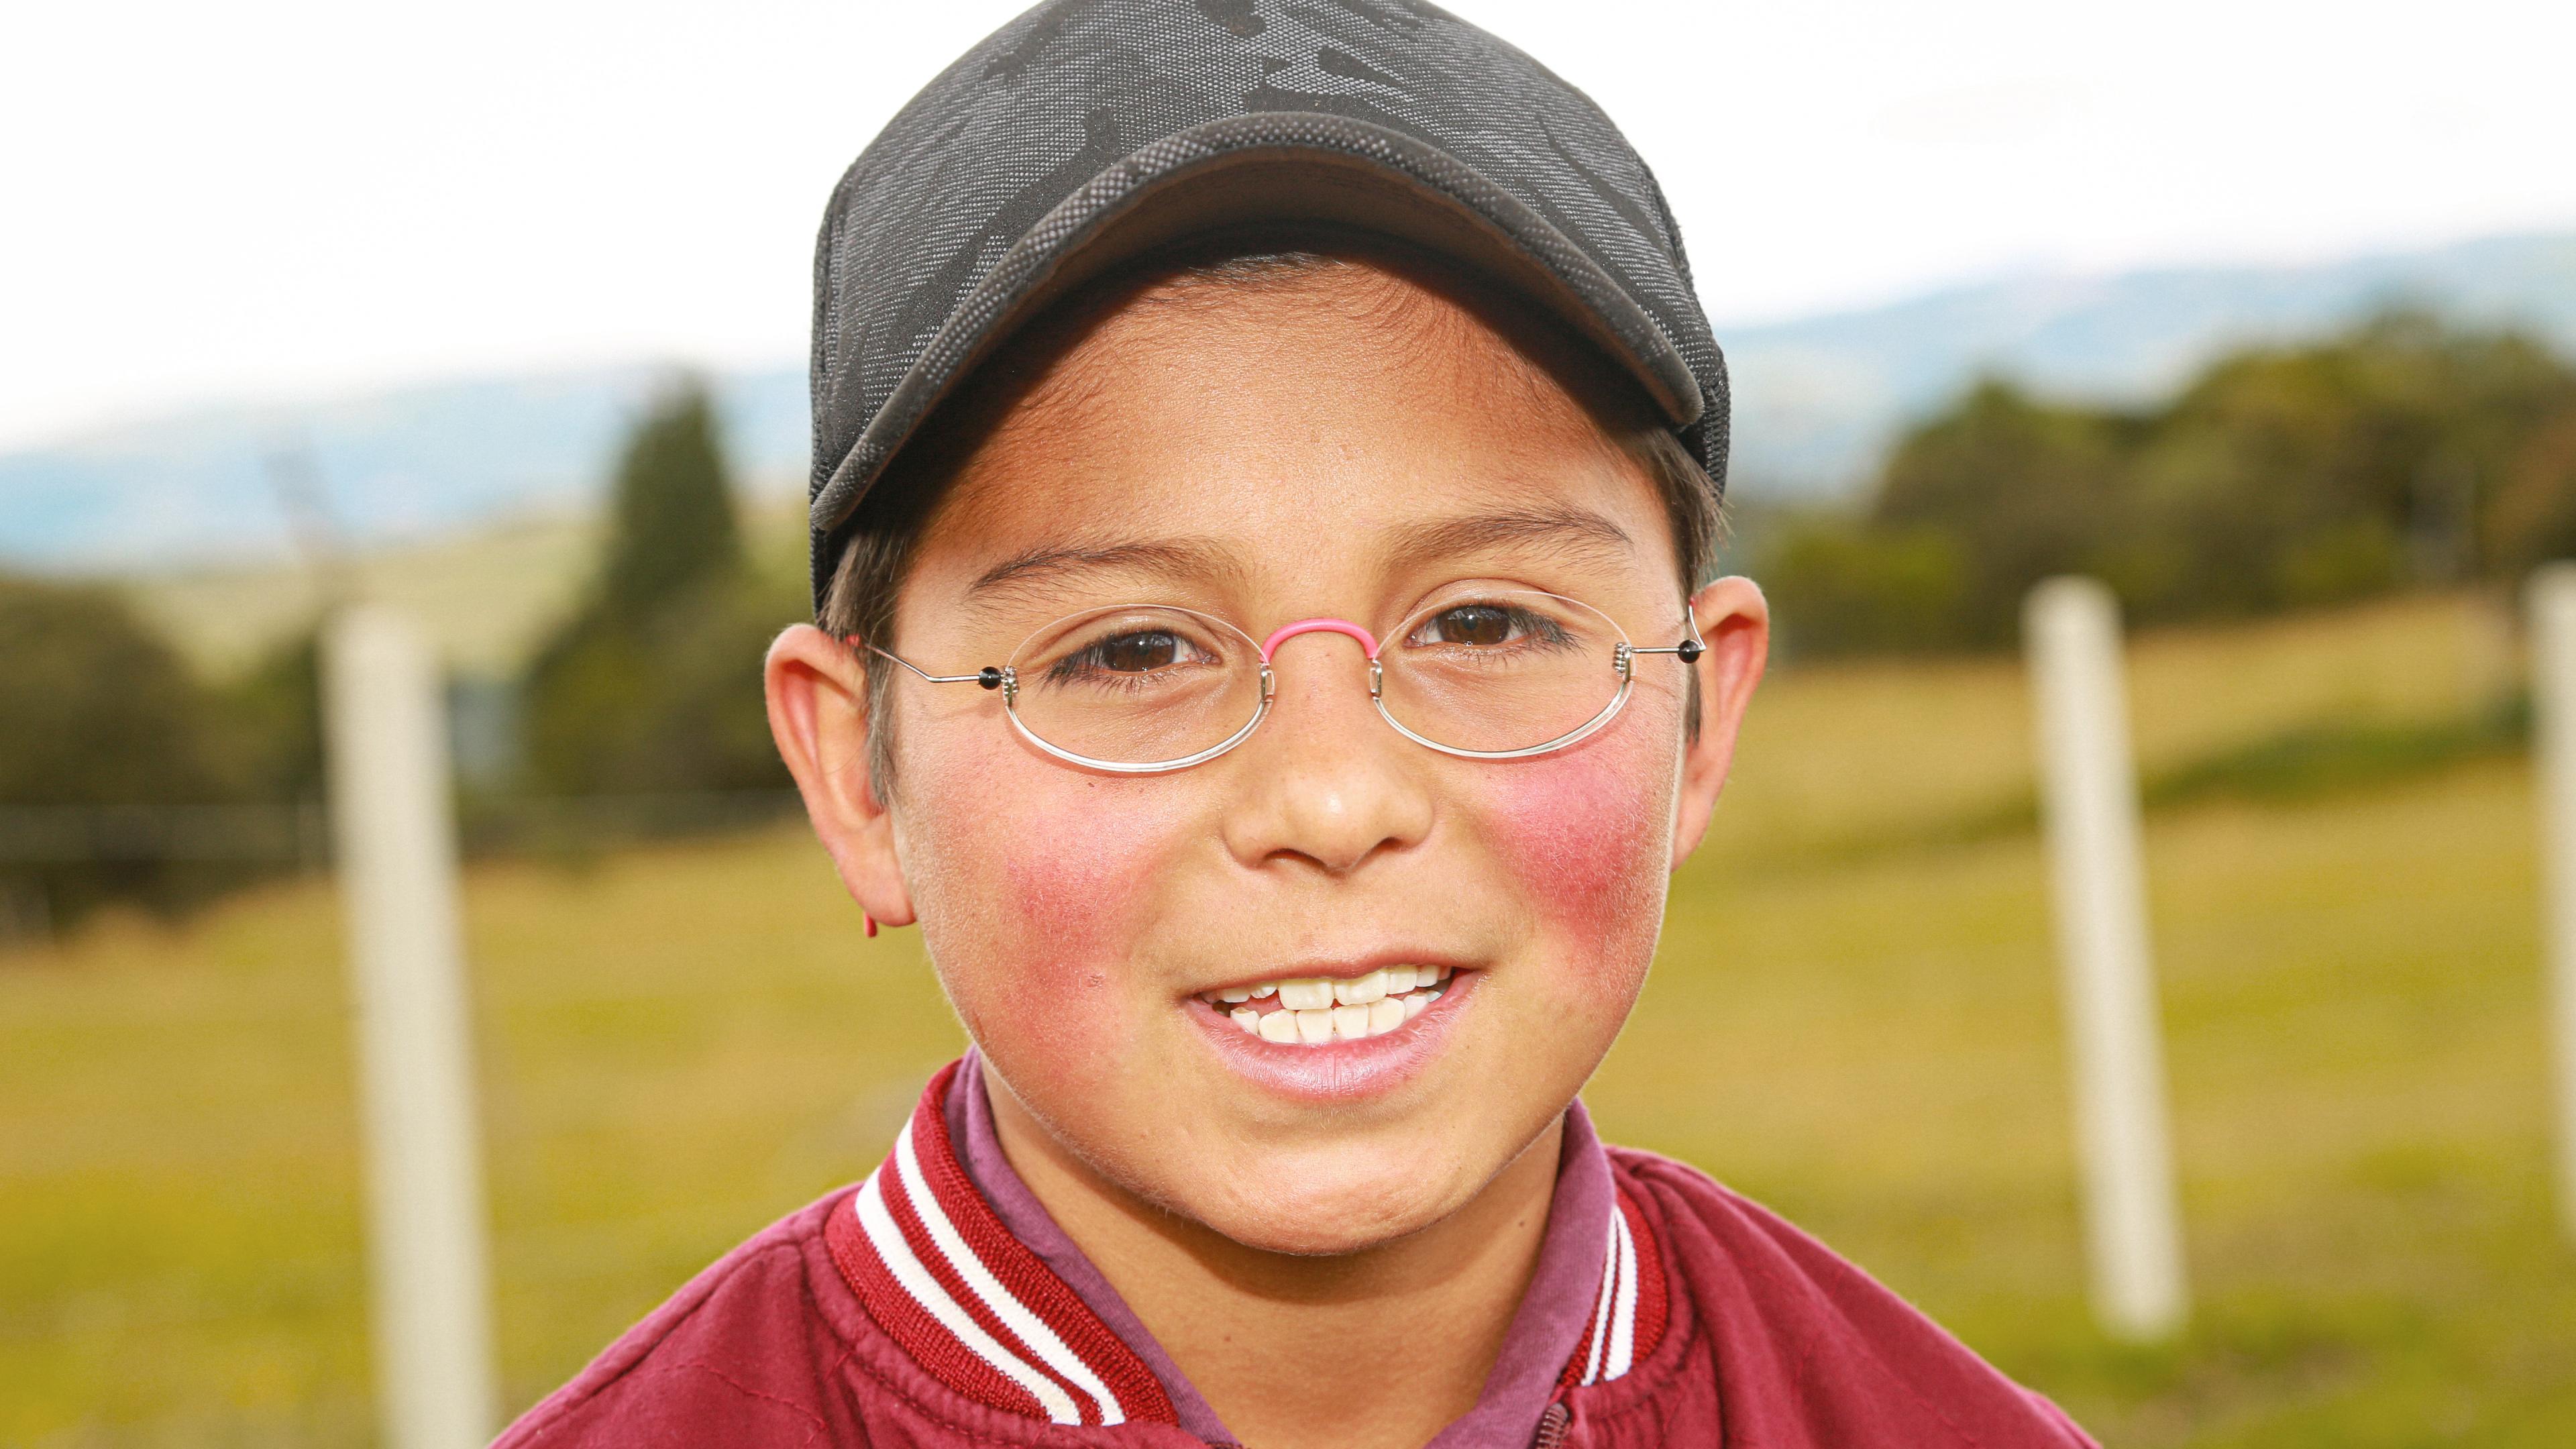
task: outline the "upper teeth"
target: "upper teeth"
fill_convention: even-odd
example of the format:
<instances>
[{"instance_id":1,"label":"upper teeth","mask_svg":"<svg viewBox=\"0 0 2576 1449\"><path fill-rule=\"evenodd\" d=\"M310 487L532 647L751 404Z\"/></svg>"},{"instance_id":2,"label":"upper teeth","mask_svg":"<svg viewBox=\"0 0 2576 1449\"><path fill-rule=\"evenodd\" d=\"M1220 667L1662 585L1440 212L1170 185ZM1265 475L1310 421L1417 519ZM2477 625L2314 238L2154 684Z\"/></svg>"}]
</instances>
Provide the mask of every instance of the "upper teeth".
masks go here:
<instances>
[{"instance_id":1,"label":"upper teeth","mask_svg":"<svg viewBox=\"0 0 2576 1449\"><path fill-rule=\"evenodd\" d=\"M1334 1003L1333 982L1321 979L1302 979L1280 983L1278 998L1281 1007L1290 1010L1329 1009Z\"/></svg>"},{"instance_id":2,"label":"upper teeth","mask_svg":"<svg viewBox=\"0 0 2576 1449\"><path fill-rule=\"evenodd\" d=\"M1200 994L1209 1004L1232 1008L1228 1015L1247 1032L1277 1043L1323 1044L1335 1040L1354 1040L1393 1031L1443 994L1435 987L1452 973L1445 967L1401 965L1373 970L1355 979L1298 978ZM1275 997L1277 1008L1266 1012L1242 1003Z\"/></svg>"}]
</instances>

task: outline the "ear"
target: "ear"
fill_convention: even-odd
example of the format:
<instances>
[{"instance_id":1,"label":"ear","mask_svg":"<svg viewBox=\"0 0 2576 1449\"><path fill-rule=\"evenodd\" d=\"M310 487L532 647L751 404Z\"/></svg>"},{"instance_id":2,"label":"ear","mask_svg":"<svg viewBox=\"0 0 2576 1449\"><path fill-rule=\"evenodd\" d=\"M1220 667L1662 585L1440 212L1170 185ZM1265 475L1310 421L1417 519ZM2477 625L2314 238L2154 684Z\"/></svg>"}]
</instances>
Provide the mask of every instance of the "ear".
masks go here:
<instances>
[{"instance_id":1,"label":"ear","mask_svg":"<svg viewBox=\"0 0 2576 1449\"><path fill-rule=\"evenodd\" d=\"M875 793L869 767L868 672L861 653L809 624L788 627L770 646L764 666L765 699L773 738L803 798L813 826L851 896L875 922L899 927L917 918L901 873L892 816Z\"/></svg>"},{"instance_id":2,"label":"ear","mask_svg":"<svg viewBox=\"0 0 2576 1449\"><path fill-rule=\"evenodd\" d=\"M1730 770L1739 730L1748 703L1763 674L1767 659L1769 626L1767 602L1754 582L1741 577L1726 577L1710 583L1692 598L1691 609L1706 649L1693 665L1699 692L1699 726L1695 737L1685 741L1680 798L1676 818L1672 860L1676 869L1700 844Z\"/></svg>"}]
</instances>

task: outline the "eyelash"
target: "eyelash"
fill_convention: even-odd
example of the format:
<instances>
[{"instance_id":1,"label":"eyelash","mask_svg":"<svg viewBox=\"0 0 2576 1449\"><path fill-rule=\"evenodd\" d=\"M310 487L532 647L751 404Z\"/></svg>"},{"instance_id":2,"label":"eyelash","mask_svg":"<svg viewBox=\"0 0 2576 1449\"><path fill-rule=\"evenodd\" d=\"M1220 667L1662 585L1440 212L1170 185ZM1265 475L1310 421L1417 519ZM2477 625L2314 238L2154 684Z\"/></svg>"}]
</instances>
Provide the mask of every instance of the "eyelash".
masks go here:
<instances>
[{"instance_id":1,"label":"eyelash","mask_svg":"<svg viewBox=\"0 0 2576 1449\"><path fill-rule=\"evenodd\" d=\"M1555 621L1512 604L1484 600L1466 599L1445 605L1427 617L1415 634L1425 631L1450 614L1469 609L1487 609L1503 614L1516 633L1499 644L1490 646L1449 646L1447 641L1418 644L1414 647L1475 647L1490 651L1519 646L1535 645L1553 648L1569 647L1572 637ZM1408 635L1406 643L1414 643L1414 635Z\"/></svg>"},{"instance_id":2,"label":"eyelash","mask_svg":"<svg viewBox=\"0 0 2576 1449\"><path fill-rule=\"evenodd\" d=\"M1143 688L1148 681L1171 670L1210 658L1209 652L1191 640L1176 634L1171 634L1178 657L1170 664L1150 671L1121 670L1107 667L1106 651L1138 634L1111 634L1070 653L1047 668L1047 679L1057 683L1082 682L1131 689Z\"/></svg>"},{"instance_id":3,"label":"eyelash","mask_svg":"<svg viewBox=\"0 0 2576 1449\"><path fill-rule=\"evenodd\" d=\"M1571 648L1575 640L1557 620L1510 602L1471 597L1453 600L1422 619L1423 623L1404 637L1403 644L1416 649L1450 649L1491 658L1509 653ZM1184 634L1154 629L1106 635L1060 658L1044 671L1047 682L1142 692L1178 668L1215 661L1212 652ZM1420 636L1449 615L1466 610L1489 610L1503 615L1511 631L1509 637L1491 646L1422 640ZM1178 656L1169 664L1146 670L1127 670L1110 667L1107 653L1122 643L1153 633L1167 633Z\"/></svg>"}]
</instances>

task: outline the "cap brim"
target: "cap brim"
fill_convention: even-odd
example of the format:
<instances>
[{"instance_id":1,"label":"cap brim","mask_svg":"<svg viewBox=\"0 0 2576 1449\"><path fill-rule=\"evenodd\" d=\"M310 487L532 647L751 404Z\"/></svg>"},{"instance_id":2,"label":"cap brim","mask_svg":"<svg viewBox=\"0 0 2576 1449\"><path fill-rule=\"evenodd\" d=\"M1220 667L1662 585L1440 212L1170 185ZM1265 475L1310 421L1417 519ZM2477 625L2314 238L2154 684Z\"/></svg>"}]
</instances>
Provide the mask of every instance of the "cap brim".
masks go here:
<instances>
[{"instance_id":1,"label":"cap brim","mask_svg":"<svg viewBox=\"0 0 2576 1449\"><path fill-rule=\"evenodd\" d=\"M1062 202L1015 244L954 311L811 501L811 528L827 535L845 523L896 452L933 409L1015 330L1075 290L1133 258L1211 233L1270 224L1345 228L1382 235L1441 255L1538 304L1629 372L1674 428L1696 423L1704 407L1698 385L1676 345L1622 287L1548 221L1462 163L1413 137L1349 117L1293 113L1267 113L1217 122L1172 136L1110 167Z\"/></svg>"}]
</instances>

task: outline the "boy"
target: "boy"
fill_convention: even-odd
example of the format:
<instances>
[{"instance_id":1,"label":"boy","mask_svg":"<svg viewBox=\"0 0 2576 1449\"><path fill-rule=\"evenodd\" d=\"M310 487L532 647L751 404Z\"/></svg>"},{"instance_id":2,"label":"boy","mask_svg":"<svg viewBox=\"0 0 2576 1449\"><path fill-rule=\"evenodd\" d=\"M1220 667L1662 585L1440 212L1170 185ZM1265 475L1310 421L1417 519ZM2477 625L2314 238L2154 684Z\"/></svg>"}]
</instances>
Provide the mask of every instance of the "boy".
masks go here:
<instances>
[{"instance_id":1,"label":"boy","mask_svg":"<svg viewBox=\"0 0 2576 1449\"><path fill-rule=\"evenodd\" d=\"M506 1444L1741 1445L2078 1445L2083 1434L1823 1248L1686 1166L1600 1145L1576 1097L1634 1004L1657 938L1667 876L1706 828L1767 643L1763 599L1742 579L1709 580L1725 445L1725 378L1654 182L1597 109L1524 57L1437 10L1383 0L1101 0L1040 6L970 52L901 113L842 181L819 244L814 358L816 627L782 634L765 673L774 734L866 927L915 924L975 1048L933 1080L885 1165L729 1254L504 1436Z\"/></svg>"}]
</instances>

